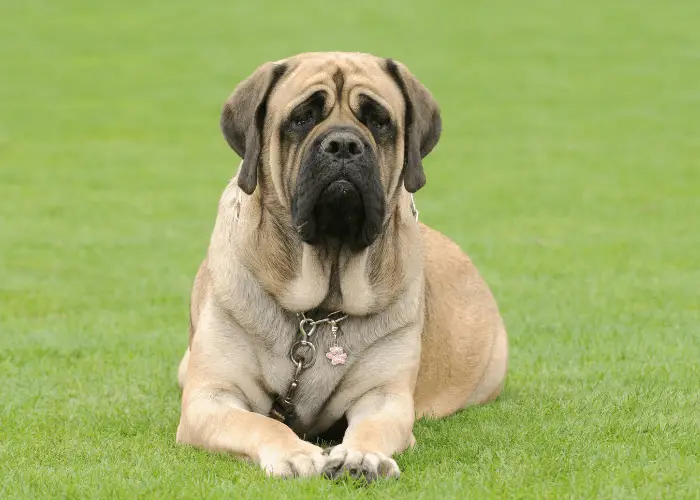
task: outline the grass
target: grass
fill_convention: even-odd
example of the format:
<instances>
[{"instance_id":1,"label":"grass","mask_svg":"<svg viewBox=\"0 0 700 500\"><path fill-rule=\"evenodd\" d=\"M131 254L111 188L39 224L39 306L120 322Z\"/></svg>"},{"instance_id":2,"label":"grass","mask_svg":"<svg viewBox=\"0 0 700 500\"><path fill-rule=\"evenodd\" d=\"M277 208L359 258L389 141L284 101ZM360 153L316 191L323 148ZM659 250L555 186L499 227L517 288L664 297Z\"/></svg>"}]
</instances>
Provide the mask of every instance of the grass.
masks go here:
<instances>
[{"instance_id":1,"label":"grass","mask_svg":"<svg viewBox=\"0 0 700 500\"><path fill-rule=\"evenodd\" d=\"M412 2L359 0L333 6L323 1L204 2L133 0L117 2L2 0L0 7L0 407L0 497L5 498L427 498L700 498L700 95L700 3L692 0L665 2L453 1ZM218 132L219 107L236 83L262 62L306 50L365 50L402 60L427 84L442 105L445 130L440 144L426 162L428 185L417 197L423 220L453 237L472 257L494 290L509 329L511 345L510 375L504 395L494 404L416 426L417 449L397 457L404 474L399 481L361 488L349 483L268 480L250 465L173 444L180 407L174 372L186 342L188 288L207 245L219 194L238 163Z\"/></svg>"}]
</instances>

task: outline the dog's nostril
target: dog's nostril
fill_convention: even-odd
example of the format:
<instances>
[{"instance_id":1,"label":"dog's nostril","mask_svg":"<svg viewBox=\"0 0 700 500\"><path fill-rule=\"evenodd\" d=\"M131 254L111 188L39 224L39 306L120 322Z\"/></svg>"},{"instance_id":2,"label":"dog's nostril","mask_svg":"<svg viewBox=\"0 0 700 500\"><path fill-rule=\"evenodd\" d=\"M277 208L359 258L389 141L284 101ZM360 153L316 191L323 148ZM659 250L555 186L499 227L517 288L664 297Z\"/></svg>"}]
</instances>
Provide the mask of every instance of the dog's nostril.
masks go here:
<instances>
[{"instance_id":1,"label":"dog's nostril","mask_svg":"<svg viewBox=\"0 0 700 500\"><path fill-rule=\"evenodd\" d=\"M348 146L348 150L350 154L354 156L358 155L362 152L360 143L355 141L350 141Z\"/></svg>"},{"instance_id":2,"label":"dog's nostril","mask_svg":"<svg viewBox=\"0 0 700 500\"><path fill-rule=\"evenodd\" d=\"M332 154L336 154L339 152L340 148L338 141L330 141L330 142L327 148L327 151Z\"/></svg>"}]
</instances>

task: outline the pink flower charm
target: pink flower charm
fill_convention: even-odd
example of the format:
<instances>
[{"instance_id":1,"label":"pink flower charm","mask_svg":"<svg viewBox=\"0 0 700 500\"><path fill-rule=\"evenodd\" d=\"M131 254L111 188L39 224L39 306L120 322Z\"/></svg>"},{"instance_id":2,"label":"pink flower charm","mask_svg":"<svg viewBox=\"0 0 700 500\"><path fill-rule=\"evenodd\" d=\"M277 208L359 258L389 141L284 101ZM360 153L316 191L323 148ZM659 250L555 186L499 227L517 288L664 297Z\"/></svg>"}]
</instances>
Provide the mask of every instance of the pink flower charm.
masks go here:
<instances>
[{"instance_id":1,"label":"pink flower charm","mask_svg":"<svg viewBox=\"0 0 700 500\"><path fill-rule=\"evenodd\" d=\"M328 353L326 353L326 357L331 361L332 365L345 364L347 358L347 354L344 351L342 347L338 346L331 346Z\"/></svg>"}]
</instances>

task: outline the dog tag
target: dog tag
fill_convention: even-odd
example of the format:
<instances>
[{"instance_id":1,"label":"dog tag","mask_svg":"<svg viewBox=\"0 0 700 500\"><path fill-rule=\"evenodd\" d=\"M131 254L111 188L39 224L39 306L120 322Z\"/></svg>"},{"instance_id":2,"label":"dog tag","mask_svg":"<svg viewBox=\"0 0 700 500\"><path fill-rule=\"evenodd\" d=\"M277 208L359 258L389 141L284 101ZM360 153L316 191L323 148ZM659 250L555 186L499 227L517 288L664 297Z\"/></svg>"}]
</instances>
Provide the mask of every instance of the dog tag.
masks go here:
<instances>
[{"instance_id":1,"label":"dog tag","mask_svg":"<svg viewBox=\"0 0 700 500\"><path fill-rule=\"evenodd\" d=\"M338 325L336 321L331 321L331 331L333 336L333 340L328 353L326 353L326 358L329 359L332 365L335 366L339 364L345 364L347 357L347 353L345 353L343 348L339 345L338 340L338 333L340 330Z\"/></svg>"},{"instance_id":2,"label":"dog tag","mask_svg":"<svg viewBox=\"0 0 700 500\"><path fill-rule=\"evenodd\" d=\"M326 353L326 357L330 360L332 365L345 364L347 359L347 355L344 350L341 346L335 345L336 346L331 346L328 353Z\"/></svg>"}]
</instances>

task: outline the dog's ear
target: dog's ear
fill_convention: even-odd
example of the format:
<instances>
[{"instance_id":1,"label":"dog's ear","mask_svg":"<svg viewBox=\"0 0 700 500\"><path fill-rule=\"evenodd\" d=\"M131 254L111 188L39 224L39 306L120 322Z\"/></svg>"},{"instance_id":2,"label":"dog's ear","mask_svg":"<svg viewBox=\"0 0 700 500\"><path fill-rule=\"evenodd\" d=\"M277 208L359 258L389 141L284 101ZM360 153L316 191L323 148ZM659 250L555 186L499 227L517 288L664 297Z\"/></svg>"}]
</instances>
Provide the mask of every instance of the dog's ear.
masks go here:
<instances>
[{"instance_id":1,"label":"dog's ear","mask_svg":"<svg viewBox=\"0 0 700 500\"><path fill-rule=\"evenodd\" d=\"M285 64L267 63L258 68L254 73L238 85L223 107L220 122L221 129L225 138L229 145L243 160L242 164L238 173L238 185L247 194L252 194L256 188L258 164L261 148L263 128L267 111L267 99L286 69Z\"/></svg>"},{"instance_id":2,"label":"dog's ear","mask_svg":"<svg viewBox=\"0 0 700 500\"><path fill-rule=\"evenodd\" d=\"M403 173L405 188L412 194L425 185L426 179L422 164L422 158L428 155L437 143L440 137L442 124L439 106L430 93L408 70L403 64L387 58L386 63L386 70L396 83L401 91L405 102L405 134L404 169Z\"/></svg>"}]
</instances>

